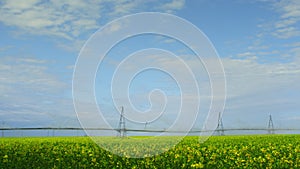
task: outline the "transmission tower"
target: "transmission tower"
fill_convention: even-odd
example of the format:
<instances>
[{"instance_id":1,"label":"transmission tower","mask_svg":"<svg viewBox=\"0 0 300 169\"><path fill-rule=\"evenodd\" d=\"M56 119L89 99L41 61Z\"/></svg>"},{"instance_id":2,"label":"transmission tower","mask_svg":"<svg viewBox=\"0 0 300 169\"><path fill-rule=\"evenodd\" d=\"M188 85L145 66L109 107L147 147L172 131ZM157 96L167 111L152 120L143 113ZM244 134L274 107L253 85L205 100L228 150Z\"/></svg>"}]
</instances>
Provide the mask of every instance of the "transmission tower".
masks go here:
<instances>
[{"instance_id":1,"label":"transmission tower","mask_svg":"<svg viewBox=\"0 0 300 169\"><path fill-rule=\"evenodd\" d=\"M219 112L218 120L217 133L217 134L221 136L221 135L225 135L224 132L223 124L221 114L221 112Z\"/></svg>"},{"instance_id":2,"label":"transmission tower","mask_svg":"<svg viewBox=\"0 0 300 169\"><path fill-rule=\"evenodd\" d=\"M126 137L126 131L125 124L124 109L122 105L121 110L121 112L120 117L118 129L118 136L121 137Z\"/></svg>"},{"instance_id":3,"label":"transmission tower","mask_svg":"<svg viewBox=\"0 0 300 169\"><path fill-rule=\"evenodd\" d=\"M145 131L148 124L148 122L149 121L145 122L144 129Z\"/></svg>"},{"instance_id":4,"label":"transmission tower","mask_svg":"<svg viewBox=\"0 0 300 169\"><path fill-rule=\"evenodd\" d=\"M274 130L274 126L271 114L269 116L268 129L268 134L274 134L275 133Z\"/></svg>"}]
</instances>

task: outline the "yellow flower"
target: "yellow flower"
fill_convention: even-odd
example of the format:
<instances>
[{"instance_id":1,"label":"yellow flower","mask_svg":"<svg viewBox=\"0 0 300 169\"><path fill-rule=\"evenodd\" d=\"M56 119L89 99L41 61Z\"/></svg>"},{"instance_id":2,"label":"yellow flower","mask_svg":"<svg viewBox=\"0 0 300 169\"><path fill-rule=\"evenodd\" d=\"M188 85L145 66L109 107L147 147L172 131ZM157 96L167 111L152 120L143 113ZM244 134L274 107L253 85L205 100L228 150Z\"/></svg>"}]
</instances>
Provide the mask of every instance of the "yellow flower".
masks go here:
<instances>
[{"instance_id":1,"label":"yellow flower","mask_svg":"<svg viewBox=\"0 0 300 169\"><path fill-rule=\"evenodd\" d=\"M204 165L202 163L198 163L196 164L192 164L191 167L194 168L204 168Z\"/></svg>"}]
</instances>

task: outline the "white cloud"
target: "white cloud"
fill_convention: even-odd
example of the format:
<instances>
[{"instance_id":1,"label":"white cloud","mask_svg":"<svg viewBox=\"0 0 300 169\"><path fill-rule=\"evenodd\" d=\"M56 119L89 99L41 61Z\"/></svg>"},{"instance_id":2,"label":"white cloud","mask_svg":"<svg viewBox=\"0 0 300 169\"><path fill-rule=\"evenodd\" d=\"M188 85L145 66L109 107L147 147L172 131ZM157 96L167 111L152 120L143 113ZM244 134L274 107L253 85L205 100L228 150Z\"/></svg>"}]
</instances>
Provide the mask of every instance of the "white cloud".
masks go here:
<instances>
[{"instance_id":1,"label":"white cloud","mask_svg":"<svg viewBox=\"0 0 300 169\"><path fill-rule=\"evenodd\" d=\"M42 64L46 61L32 58L7 58L3 57L5 58L1 58L1 62L0 67L2 80L0 86L6 86L12 90L0 91L2 95L3 94L11 92L15 93L24 90L24 92L28 92L32 91L35 92L39 92L50 91L62 88L64 84L58 80L52 75L47 72L47 67Z\"/></svg>"},{"instance_id":2,"label":"white cloud","mask_svg":"<svg viewBox=\"0 0 300 169\"><path fill-rule=\"evenodd\" d=\"M298 24L299 26L300 16L300 1L296 0L287 0L283 1L279 1L274 5L276 12L277 10L280 14L280 17L274 26L276 27L275 32L272 34L275 36L279 38L285 39L297 36L300 36L300 30Z\"/></svg>"},{"instance_id":3,"label":"white cloud","mask_svg":"<svg viewBox=\"0 0 300 169\"><path fill-rule=\"evenodd\" d=\"M279 38L285 39L298 36L300 35L300 30L298 28L294 27L289 27L285 26L285 27L278 29L273 33L273 35Z\"/></svg>"},{"instance_id":4,"label":"white cloud","mask_svg":"<svg viewBox=\"0 0 300 169\"><path fill-rule=\"evenodd\" d=\"M79 52L80 50L83 46L86 41L84 40L77 39L77 40L71 42L67 42L63 43L59 41L56 41L57 45L57 47L58 47L66 51L73 52Z\"/></svg>"},{"instance_id":5,"label":"white cloud","mask_svg":"<svg viewBox=\"0 0 300 169\"><path fill-rule=\"evenodd\" d=\"M300 40L296 39L300 37L300 5L299 1L295 0L275 1L266 1L262 0L266 8L269 8L272 17L267 17L261 20L263 23L257 25L257 33L250 38L250 42L247 46L246 49L235 53L232 56L238 59L250 59L258 62L262 62L266 63L275 62L279 63L282 62L292 62L299 56L298 47L295 43Z\"/></svg>"},{"instance_id":6,"label":"white cloud","mask_svg":"<svg viewBox=\"0 0 300 169\"><path fill-rule=\"evenodd\" d=\"M300 2L297 0L284 0L286 1L281 1L276 4L276 5L279 9L280 10L284 12L282 16L280 17L284 18L288 18L295 17L295 18L300 17Z\"/></svg>"},{"instance_id":7,"label":"white cloud","mask_svg":"<svg viewBox=\"0 0 300 169\"><path fill-rule=\"evenodd\" d=\"M90 30L95 29L99 26L96 22L100 17L99 12L101 7L99 4L91 5L92 1L69 1L65 2L53 0L48 2L36 0L22 3L14 1L3 1L0 10L1 17L0 21L9 26L15 26L24 30L28 33L35 34L50 35L54 35L69 39L76 38L79 34L78 32L85 32Z\"/></svg>"},{"instance_id":8,"label":"white cloud","mask_svg":"<svg viewBox=\"0 0 300 169\"><path fill-rule=\"evenodd\" d=\"M281 63L261 64L253 60L223 59L223 62L227 79L229 89L228 90L228 95L236 97L243 97L255 93L259 94L259 93L263 94L265 92L272 91L276 91L281 88L288 88L294 85L298 81L297 78L300 74L300 67L293 62L291 63Z\"/></svg>"},{"instance_id":9,"label":"white cloud","mask_svg":"<svg viewBox=\"0 0 300 169\"><path fill-rule=\"evenodd\" d=\"M128 14L134 9L143 4L143 2L141 1L134 1L126 0L122 0L120 1L115 1L113 5L113 9L110 14L110 15L115 16L125 15Z\"/></svg>"},{"instance_id":10,"label":"white cloud","mask_svg":"<svg viewBox=\"0 0 300 169\"><path fill-rule=\"evenodd\" d=\"M15 61L21 63L23 63L21 62L36 64L46 63L46 61L44 60L40 60L32 58L19 58Z\"/></svg>"},{"instance_id":11,"label":"white cloud","mask_svg":"<svg viewBox=\"0 0 300 169\"><path fill-rule=\"evenodd\" d=\"M12 48L12 46L4 46L0 47L0 52L6 51Z\"/></svg>"},{"instance_id":12,"label":"white cloud","mask_svg":"<svg viewBox=\"0 0 300 169\"><path fill-rule=\"evenodd\" d=\"M182 9L184 7L185 1L186 0L173 0L170 2L166 3L159 7L159 9L163 9L161 10L165 11L169 13L172 13L172 11Z\"/></svg>"},{"instance_id":13,"label":"white cloud","mask_svg":"<svg viewBox=\"0 0 300 169\"><path fill-rule=\"evenodd\" d=\"M0 21L6 25L16 27L22 29L26 35L26 33L42 35L56 36L71 40L78 39L79 36L92 33L89 31L94 31L100 27L100 25L122 15L138 12L151 11L172 12L180 9L184 6L184 1L174 1L167 3L156 1L146 2L148 1L120 1L116 0L112 1L106 0L87 0L89 1L79 0L66 1L54 0L47 1L37 0L20 1L12 0L5 0L1 2L0 13L1 16ZM161 9L156 9L158 5Z\"/></svg>"},{"instance_id":14,"label":"white cloud","mask_svg":"<svg viewBox=\"0 0 300 169\"><path fill-rule=\"evenodd\" d=\"M42 123L46 120L45 124L49 123L49 121L53 122L53 118L51 119L47 116L54 116L57 112L60 117L65 115L64 113L72 108L65 109L66 105L61 99L59 99L66 88L66 84L58 79L53 75L47 72L47 66L44 60L41 60L33 58L14 58L2 57L0 60L0 92L1 96L0 101L1 108L0 109L0 118L4 121L14 122L23 119L29 119L30 123L26 123L29 125L37 125L37 123ZM46 115L45 112L49 112Z\"/></svg>"},{"instance_id":15,"label":"white cloud","mask_svg":"<svg viewBox=\"0 0 300 169\"><path fill-rule=\"evenodd\" d=\"M263 23L256 26L261 29L262 29L262 32L258 33L256 37L261 38L267 35L271 35L274 37L281 39L288 39L300 36L300 4L298 0L283 0L281 1L264 1L266 2L271 6L270 9L274 12L273 14L273 18L269 20L267 20L263 19Z\"/></svg>"}]
</instances>

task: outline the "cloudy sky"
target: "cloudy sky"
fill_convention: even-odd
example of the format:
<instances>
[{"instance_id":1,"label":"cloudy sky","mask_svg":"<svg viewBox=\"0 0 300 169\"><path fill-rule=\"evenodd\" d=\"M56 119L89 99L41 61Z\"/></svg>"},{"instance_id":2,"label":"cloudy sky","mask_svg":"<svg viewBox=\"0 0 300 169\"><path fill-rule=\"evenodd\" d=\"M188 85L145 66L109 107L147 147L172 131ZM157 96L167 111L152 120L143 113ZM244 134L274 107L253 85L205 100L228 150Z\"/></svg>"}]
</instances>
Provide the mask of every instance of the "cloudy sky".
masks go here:
<instances>
[{"instance_id":1,"label":"cloudy sky","mask_svg":"<svg viewBox=\"0 0 300 169\"><path fill-rule=\"evenodd\" d=\"M225 128L257 128L266 127L268 122L268 115L272 114L275 127L286 128L299 128L300 116L299 106L300 92L300 0L261 0L249 1L237 0L227 1L195 0L185 1L181 0L165 1L154 0L150 1L84 0L63 1L57 0L28 0L24 1L10 0L2 0L0 4L0 80L0 125L6 127L78 127L79 125L73 104L72 93L72 79L76 61L80 51L87 40L100 28L113 20L126 15L141 12L157 12L173 14L190 22L200 29L209 39L218 53L223 65L226 78L227 97L226 104L223 114L223 121ZM120 105L114 105L115 100L122 104L128 98L119 94L116 98L112 98L111 86L113 74L124 59L136 51L149 48L159 48L172 52L183 60L195 74L199 87L201 99L199 120L194 127L201 128L201 120L205 119L205 114L209 109L210 89L208 76L203 66L196 64L196 59L190 49L174 39L157 35L144 35L130 38L117 45L106 55L95 76L95 97L101 111L105 113L106 118L112 126L117 126L119 118L117 111ZM153 128L165 128L173 122L175 109L180 109L179 103L180 91L175 79L171 78L167 73L155 70L149 70L138 74L132 81L128 90L130 99L135 108L144 111L152 107L156 111L162 108L154 106L166 98L170 99L165 107L167 112L149 126ZM123 76L126 77L126 69L147 62L166 66L176 71L176 58L169 57L162 59L158 54L150 58L134 58L123 65ZM160 92L154 94L150 104L148 96L154 88L166 92L164 97ZM144 125L133 124L127 123L133 127L144 127ZM117 88L122 89L122 77ZM176 30L177 26L172 25L169 30ZM131 105L123 105L128 110ZM183 112L188 116L190 112Z\"/></svg>"}]
</instances>

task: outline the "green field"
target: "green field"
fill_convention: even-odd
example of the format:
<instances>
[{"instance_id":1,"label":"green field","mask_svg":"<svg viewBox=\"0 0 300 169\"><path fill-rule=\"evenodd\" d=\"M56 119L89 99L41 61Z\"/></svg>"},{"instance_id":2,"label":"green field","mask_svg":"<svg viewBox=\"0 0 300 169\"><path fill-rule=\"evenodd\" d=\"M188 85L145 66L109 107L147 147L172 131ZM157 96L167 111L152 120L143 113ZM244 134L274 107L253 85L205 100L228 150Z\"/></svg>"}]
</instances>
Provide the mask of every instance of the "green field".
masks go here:
<instances>
[{"instance_id":1,"label":"green field","mask_svg":"<svg viewBox=\"0 0 300 169\"><path fill-rule=\"evenodd\" d=\"M254 136L216 136L210 137L205 143L199 143L199 137L191 136L185 138L177 145L169 150L157 156L142 158L130 158L117 156L101 148L88 137L56 137L52 138L48 137L40 138L0 138L0 168L99 168L300 168L300 135L256 135ZM132 148L132 155L142 153L136 148ZM113 142L118 138L105 138ZM172 139L172 137L166 137L163 139ZM118 144L113 145L118 147ZM129 140L130 138L124 140Z\"/></svg>"}]
</instances>

